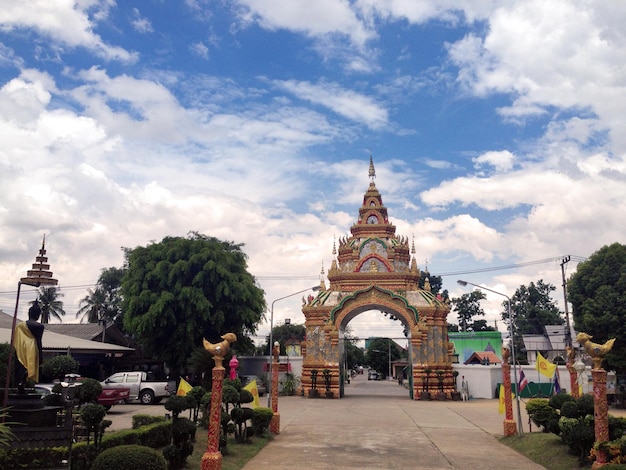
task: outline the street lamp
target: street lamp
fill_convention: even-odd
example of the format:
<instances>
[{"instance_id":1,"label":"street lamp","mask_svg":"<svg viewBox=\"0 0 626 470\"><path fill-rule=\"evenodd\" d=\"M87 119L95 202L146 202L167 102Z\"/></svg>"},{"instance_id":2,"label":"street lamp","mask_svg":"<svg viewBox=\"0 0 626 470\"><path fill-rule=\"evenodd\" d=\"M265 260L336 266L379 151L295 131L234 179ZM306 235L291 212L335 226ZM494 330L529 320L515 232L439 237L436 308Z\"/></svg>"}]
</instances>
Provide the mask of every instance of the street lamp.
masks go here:
<instances>
[{"instance_id":1,"label":"street lamp","mask_svg":"<svg viewBox=\"0 0 626 470\"><path fill-rule=\"evenodd\" d=\"M519 385L518 381L515 350L515 345L513 327L513 323L511 307L511 301L510 297L502 293L477 284L461 280L457 280L457 284L464 286L471 285L479 289L485 290L504 297L507 299L507 305L510 337L511 341L511 352L513 359L513 370L516 387ZM518 433L520 436L523 432L521 417L520 402L520 397L519 390L516 389L516 397L517 419Z\"/></svg>"},{"instance_id":2,"label":"street lamp","mask_svg":"<svg viewBox=\"0 0 626 470\"><path fill-rule=\"evenodd\" d=\"M270 316L270 333L269 338L270 356L270 360L269 373L270 379L268 382L268 408L271 407L271 397L272 393L271 386L271 380L273 369L273 362L271 358L271 353L273 342L273 322L274 304L279 301L311 290L314 291L319 291L321 286L314 286L309 288L301 290L285 296L278 298L273 301L271 305Z\"/></svg>"},{"instance_id":3,"label":"street lamp","mask_svg":"<svg viewBox=\"0 0 626 470\"><path fill-rule=\"evenodd\" d=\"M38 287L44 285L57 285L58 280L52 278L52 272L49 270L50 266L47 261L45 246L45 235L35 263L32 264L32 269L27 271L27 276L20 279L18 283L15 308L12 323L10 349L8 358L4 393L3 400L3 408L7 408L11 372L13 352L15 339L14 335L17 321L17 316L20 296L21 286L26 285L34 287Z\"/></svg>"}]
</instances>

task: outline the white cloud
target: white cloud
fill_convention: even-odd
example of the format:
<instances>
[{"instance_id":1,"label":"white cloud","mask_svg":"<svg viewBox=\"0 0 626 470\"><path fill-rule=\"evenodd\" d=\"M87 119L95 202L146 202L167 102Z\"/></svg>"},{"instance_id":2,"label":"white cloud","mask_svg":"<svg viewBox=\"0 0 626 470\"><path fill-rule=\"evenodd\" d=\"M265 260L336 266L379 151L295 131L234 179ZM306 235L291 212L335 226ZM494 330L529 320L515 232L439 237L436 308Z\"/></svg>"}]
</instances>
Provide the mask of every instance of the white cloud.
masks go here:
<instances>
[{"instance_id":1,"label":"white cloud","mask_svg":"<svg viewBox=\"0 0 626 470\"><path fill-rule=\"evenodd\" d=\"M312 2L305 0L238 0L239 4L247 8L245 14L247 21L255 20L263 27L269 29L283 29L303 33L310 37L323 37L328 35L341 36L348 36L354 45L362 46L369 40L375 37L375 32L367 28L359 19L351 8L350 2L346 0L319 0Z\"/></svg>"},{"instance_id":2,"label":"white cloud","mask_svg":"<svg viewBox=\"0 0 626 470\"><path fill-rule=\"evenodd\" d=\"M473 161L477 167L481 167L485 165L493 166L498 171L506 171L511 170L515 161L515 156L511 152L504 150L506 151L495 151L487 152L473 159Z\"/></svg>"},{"instance_id":3,"label":"white cloud","mask_svg":"<svg viewBox=\"0 0 626 470\"><path fill-rule=\"evenodd\" d=\"M623 92L624 82L622 69L616 65L626 62L626 39L616 18L626 18L626 6L620 3L589 2L583 5L564 1L543 2L538 1L514 3L499 6L488 19L489 27L484 38L473 33L449 46L450 59L460 68L458 80L479 97L494 93L510 93L514 98L511 105L501 109L502 116L518 118L545 113L551 106L563 109L588 109L597 115L610 130L615 140L615 151L626 151L623 114L619 110L626 106L626 96Z\"/></svg>"},{"instance_id":4,"label":"white cloud","mask_svg":"<svg viewBox=\"0 0 626 470\"><path fill-rule=\"evenodd\" d=\"M354 121L364 124L373 129L380 129L388 125L388 113L386 109L369 97L343 88L336 84L330 83L324 83L314 84L310 82L289 80L289 81L274 80L272 83L278 87L292 93L299 98L329 108L334 112Z\"/></svg>"},{"instance_id":5,"label":"white cloud","mask_svg":"<svg viewBox=\"0 0 626 470\"><path fill-rule=\"evenodd\" d=\"M84 47L108 60L133 61L137 59L136 54L129 52L122 48L105 44L99 36L93 32L94 24L90 18L89 13L95 21L101 20L107 16L107 11L111 6L111 1L97 4L90 1L76 2L72 0L60 0L52 2L44 0L34 0L27 2L16 0L6 0L0 10L0 27L5 30L22 29L32 28L40 34L48 37L53 41L72 47Z\"/></svg>"},{"instance_id":6,"label":"white cloud","mask_svg":"<svg viewBox=\"0 0 626 470\"><path fill-rule=\"evenodd\" d=\"M136 31L143 34L153 32L154 30L151 23L149 19L142 17L138 9L133 7L134 18L130 21Z\"/></svg>"}]
</instances>

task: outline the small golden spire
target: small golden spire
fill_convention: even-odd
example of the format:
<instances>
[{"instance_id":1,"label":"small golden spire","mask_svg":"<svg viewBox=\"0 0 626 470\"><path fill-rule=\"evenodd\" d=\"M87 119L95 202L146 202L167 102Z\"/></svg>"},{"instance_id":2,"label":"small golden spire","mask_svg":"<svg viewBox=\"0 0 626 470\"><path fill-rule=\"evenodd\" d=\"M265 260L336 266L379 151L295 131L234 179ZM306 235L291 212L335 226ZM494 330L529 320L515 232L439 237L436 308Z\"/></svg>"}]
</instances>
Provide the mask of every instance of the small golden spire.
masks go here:
<instances>
[{"instance_id":1,"label":"small golden spire","mask_svg":"<svg viewBox=\"0 0 626 470\"><path fill-rule=\"evenodd\" d=\"M369 173L370 183L374 184L374 179L376 178L376 174L373 162L373 159L371 155L370 154Z\"/></svg>"}]
</instances>

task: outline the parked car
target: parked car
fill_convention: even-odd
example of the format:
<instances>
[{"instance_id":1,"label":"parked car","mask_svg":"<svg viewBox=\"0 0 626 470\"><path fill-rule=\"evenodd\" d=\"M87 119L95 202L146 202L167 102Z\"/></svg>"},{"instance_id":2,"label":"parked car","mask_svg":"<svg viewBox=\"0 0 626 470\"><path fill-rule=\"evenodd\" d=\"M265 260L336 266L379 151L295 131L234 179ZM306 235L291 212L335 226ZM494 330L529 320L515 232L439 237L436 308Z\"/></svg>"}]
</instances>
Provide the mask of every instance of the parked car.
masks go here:
<instances>
[{"instance_id":1,"label":"parked car","mask_svg":"<svg viewBox=\"0 0 626 470\"><path fill-rule=\"evenodd\" d=\"M120 372L112 375L100 383L105 389L116 388L130 388L130 400L139 400L143 405L157 404L164 398L169 397L170 393L167 381L155 381L149 380L148 373L140 371L134 371L130 372Z\"/></svg>"},{"instance_id":2,"label":"parked car","mask_svg":"<svg viewBox=\"0 0 626 470\"><path fill-rule=\"evenodd\" d=\"M374 370L369 370L368 373L368 380L380 380L380 373Z\"/></svg>"},{"instance_id":3,"label":"parked car","mask_svg":"<svg viewBox=\"0 0 626 470\"><path fill-rule=\"evenodd\" d=\"M259 397L261 397L267 392L266 387L258 376L254 375L242 375L239 377L241 381L243 386L247 385L249 383L253 380L256 380Z\"/></svg>"},{"instance_id":4,"label":"parked car","mask_svg":"<svg viewBox=\"0 0 626 470\"><path fill-rule=\"evenodd\" d=\"M109 411L113 405L123 403L129 399L130 391L128 388L103 388L101 393L97 398L97 403L103 406ZM34 388L36 393L40 394L42 399L54 392L53 388L56 384L36 384Z\"/></svg>"}]
</instances>

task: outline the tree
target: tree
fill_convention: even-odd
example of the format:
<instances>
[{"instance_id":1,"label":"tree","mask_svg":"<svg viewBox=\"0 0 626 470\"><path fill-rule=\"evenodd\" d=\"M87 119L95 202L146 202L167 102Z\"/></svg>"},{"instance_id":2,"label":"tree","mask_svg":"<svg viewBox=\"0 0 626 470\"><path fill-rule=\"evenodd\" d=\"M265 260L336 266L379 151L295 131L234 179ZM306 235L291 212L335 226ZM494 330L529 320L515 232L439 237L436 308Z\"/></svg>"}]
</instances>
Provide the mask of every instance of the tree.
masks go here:
<instances>
[{"instance_id":1,"label":"tree","mask_svg":"<svg viewBox=\"0 0 626 470\"><path fill-rule=\"evenodd\" d=\"M373 369L386 375L388 374L389 366L389 362L401 358L400 347L394 341L388 338L376 338L371 341L368 346L365 358L368 365Z\"/></svg>"},{"instance_id":2,"label":"tree","mask_svg":"<svg viewBox=\"0 0 626 470\"><path fill-rule=\"evenodd\" d=\"M344 336L344 346L346 354L346 359L348 371L349 370L353 369L357 366L361 366L366 363L365 354L364 350L357 345L359 339L357 338L348 337Z\"/></svg>"},{"instance_id":3,"label":"tree","mask_svg":"<svg viewBox=\"0 0 626 470\"><path fill-rule=\"evenodd\" d=\"M278 341L280 345L280 355L286 355L286 342L290 340L296 340L298 344L305 340L306 334L306 330L305 325L299 324L283 323L285 324L275 326L272 331L272 341L274 342ZM263 349L265 355L270 355L269 346L269 334L266 337L266 342Z\"/></svg>"},{"instance_id":4,"label":"tree","mask_svg":"<svg viewBox=\"0 0 626 470\"><path fill-rule=\"evenodd\" d=\"M576 271L567 282L568 299L572 306L572 313L575 329L592 335L594 343L602 343L611 338L618 338L612 349L606 356L606 368L615 370L620 374L626 373L626 308L626 245L615 243L603 247L588 258L588 260L579 264Z\"/></svg>"},{"instance_id":5,"label":"tree","mask_svg":"<svg viewBox=\"0 0 626 470\"><path fill-rule=\"evenodd\" d=\"M480 305L480 301L486 298L485 293L477 289L469 293L464 294L460 297L451 299L453 310L457 313L457 317L460 331L464 332L469 331L492 331L495 329L486 325L486 320L482 319L475 320L475 317L484 316L485 312Z\"/></svg>"},{"instance_id":6,"label":"tree","mask_svg":"<svg viewBox=\"0 0 626 470\"><path fill-rule=\"evenodd\" d=\"M539 280L536 284L532 282L527 286L521 285L516 291L511 299L511 313L513 317L514 329L517 335L528 334L545 334L545 325L563 324L564 321L554 301L549 294L557 289L552 284L543 282L543 280ZM508 323L509 320L507 302L502 303L504 309L501 315L503 320Z\"/></svg>"},{"instance_id":7,"label":"tree","mask_svg":"<svg viewBox=\"0 0 626 470\"><path fill-rule=\"evenodd\" d=\"M58 299L64 296L60 292L60 288L53 286L40 286L38 289L38 294L37 301L39 302L41 310L41 323L48 324L51 316L61 321L65 313L63 306L63 302ZM32 301L31 305L35 303Z\"/></svg>"},{"instance_id":8,"label":"tree","mask_svg":"<svg viewBox=\"0 0 626 470\"><path fill-rule=\"evenodd\" d=\"M254 333L266 307L263 290L256 286L254 277L247 271L246 255L240 250L242 246L193 232L186 237L166 237L161 242L125 250L126 270L122 280L122 289L124 316L124 327L143 347L146 354L164 361L175 374L185 365L192 351L198 347L204 338L213 343L220 341L220 335L230 332L237 334L237 342L232 346L235 350L242 344L253 346L248 336Z\"/></svg>"},{"instance_id":9,"label":"tree","mask_svg":"<svg viewBox=\"0 0 626 470\"><path fill-rule=\"evenodd\" d=\"M109 267L102 270L94 290L88 289L88 295L80 300L80 307L76 314L76 318L81 317L81 323L85 318L90 323L96 323L102 320L112 323L122 324L122 311L121 282L124 272L123 268Z\"/></svg>"}]
</instances>

